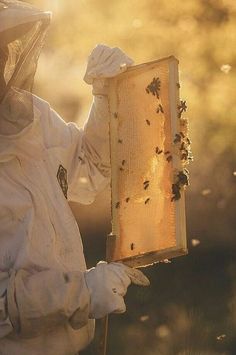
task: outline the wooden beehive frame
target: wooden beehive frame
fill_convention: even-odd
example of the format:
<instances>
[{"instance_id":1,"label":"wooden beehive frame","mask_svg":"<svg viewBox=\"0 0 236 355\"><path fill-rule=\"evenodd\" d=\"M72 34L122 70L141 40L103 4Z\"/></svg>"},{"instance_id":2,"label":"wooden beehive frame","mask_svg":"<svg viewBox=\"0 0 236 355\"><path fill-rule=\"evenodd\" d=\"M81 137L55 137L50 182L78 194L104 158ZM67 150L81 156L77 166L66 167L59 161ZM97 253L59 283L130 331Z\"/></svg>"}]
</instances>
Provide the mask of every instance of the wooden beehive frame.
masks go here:
<instances>
[{"instance_id":1,"label":"wooden beehive frame","mask_svg":"<svg viewBox=\"0 0 236 355\"><path fill-rule=\"evenodd\" d=\"M179 99L179 91L178 62L176 58L172 56L160 60L135 66L129 69L124 73L110 80L109 91L110 121L110 135L111 155L112 181L111 185L112 191L112 233L108 236L107 245L107 258L109 261L122 260L127 264L134 267L139 267L177 256L187 254L186 239L185 206L183 187L181 187L181 198L171 202L174 207L172 212L174 220L174 227L175 232L169 247L154 248L151 251L149 246L146 251L143 245L141 251L131 247L135 245L135 235L132 236L134 240L129 251L123 248L125 236L123 231L126 227L125 222L121 229L122 219L126 214L126 210L129 198L125 199L127 204L120 202L120 194L121 184L124 184L122 173L123 167L120 163L119 152L120 147L126 145L119 136L120 125L125 124L125 113L126 104L122 95L122 89L119 95L119 87L126 89L126 84L129 85L129 81L141 80L141 78L146 76L152 78L154 72L159 81L159 68L165 68L168 75L166 79L166 90L165 99L168 95L168 105L166 104L168 115L163 112L165 123L169 125L170 129L169 133L171 156L171 161L168 162L169 178L168 187L173 186L176 176L176 172L183 171L186 161L181 160L181 151L178 144L174 144L175 139L181 130L181 115L179 111L180 100ZM147 95L150 94L148 100L159 107L162 93L160 88L160 96L155 102L155 93L151 93L146 85L149 82L143 83L143 94L144 101L147 100ZM137 110L142 109L142 97L136 101L137 106ZM147 205L150 202L148 197L141 206ZM147 215L145 223L153 223L149 221ZM146 124L151 125L150 121L146 118ZM150 131L150 137L153 136L153 131ZM153 234L154 239L159 237ZM150 111L150 105L146 112ZM139 172L136 168L136 176ZM129 175L126 171L127 180ZM123 111L120 114L121 106ZM135 226L132 231L135 233ZM143 207L138 207L139 211ZM147 238L144 234L142 238ZM130 152L134 153L131 148Z\"/></svg>"}]
</instances>

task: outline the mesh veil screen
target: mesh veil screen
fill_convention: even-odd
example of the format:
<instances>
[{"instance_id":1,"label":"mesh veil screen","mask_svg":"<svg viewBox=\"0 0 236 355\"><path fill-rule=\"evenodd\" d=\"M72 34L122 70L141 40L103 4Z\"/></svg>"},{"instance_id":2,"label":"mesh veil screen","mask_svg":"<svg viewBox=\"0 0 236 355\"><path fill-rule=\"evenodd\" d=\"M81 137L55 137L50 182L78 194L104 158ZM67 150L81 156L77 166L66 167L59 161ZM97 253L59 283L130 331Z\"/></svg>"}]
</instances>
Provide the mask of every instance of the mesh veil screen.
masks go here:
<instances>
[{"instance_id":1,"label":"mesh veil screen","mask_svg":"<svg viewBox=\"0 0 236 355\"><path fill-rule=\"evenodd\" d=\"M18 24L16 20L15 26L10 27L0 32L0 113L1 117L0 124L0 134L15 134L22 130L29 122L33 120L33 100L31 94L40 51L43 45L46 32L49 23L48 19L44 18L36 21L30 21L29 15L26 21ZM0 1L0 16L8 16L8 11L13 10L17 12L20 8L20 16L25 8L28 12L31 7L27 4L17 1Z\"/></svg>"}]
</instances>

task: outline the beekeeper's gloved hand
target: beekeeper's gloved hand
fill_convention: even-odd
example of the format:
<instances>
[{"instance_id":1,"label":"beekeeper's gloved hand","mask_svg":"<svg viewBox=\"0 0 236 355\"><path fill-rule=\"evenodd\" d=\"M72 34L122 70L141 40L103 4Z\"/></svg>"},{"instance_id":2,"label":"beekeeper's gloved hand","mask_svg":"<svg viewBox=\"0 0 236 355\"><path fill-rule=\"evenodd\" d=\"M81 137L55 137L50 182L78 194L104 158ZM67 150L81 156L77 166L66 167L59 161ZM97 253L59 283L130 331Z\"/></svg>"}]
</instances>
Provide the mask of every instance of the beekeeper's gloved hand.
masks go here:
<instances>
[{"instance_id":1,"label":"beekeeper's gloved hand","mask_svg":"<svg viewBox=\"0 0 236 355\"><path fill-rule=\"evenodd\" d=\"M102 261L97 264L97 266L86 271L85 278L91 296L90 311L90 318L99 319L110 313L122 313L126 311L126 306L124 302L124 297L131 282L140 286L149 286L150 283L146 276L139 270L130 268L121 263L117 262L107 263Z\"/></svg>"},{"instance_id":2,"label":"beekeeper's gloved hand","mask_svg":"<svg viewBox=\"0 0 236 355\"><path fill-rule=\"evenodd\" d=\"M115 76L123 72L130 66L133 64L133 60L129 57L120 49L116 47L114 49L102 44L98 44L92 51L88 59L87 69L84 77L84 81L89 84L93 86L93 95L107 95L107 79Z\"/></svg>"}]
</instances>

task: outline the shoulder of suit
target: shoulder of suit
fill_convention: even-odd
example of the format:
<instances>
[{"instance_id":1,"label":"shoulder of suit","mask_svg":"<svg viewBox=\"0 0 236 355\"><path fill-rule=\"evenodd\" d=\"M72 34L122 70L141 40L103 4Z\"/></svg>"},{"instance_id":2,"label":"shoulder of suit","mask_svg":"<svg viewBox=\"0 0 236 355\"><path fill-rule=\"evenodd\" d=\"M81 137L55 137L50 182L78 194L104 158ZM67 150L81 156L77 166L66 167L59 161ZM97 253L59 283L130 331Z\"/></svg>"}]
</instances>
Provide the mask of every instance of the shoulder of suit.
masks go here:
<instances>
[{"instance_id":1,"label":"shoulder of suit","mask_svg":"<svg viewBox=\"0 0 236 355\"><path fill-rule=\"evenodd\" d=\"M35 95L33 95L33 103L34 107L35 107L42 113L46 111L50 110L50 104L48 102L41 98Z\"/></svg>"}]
</instances>

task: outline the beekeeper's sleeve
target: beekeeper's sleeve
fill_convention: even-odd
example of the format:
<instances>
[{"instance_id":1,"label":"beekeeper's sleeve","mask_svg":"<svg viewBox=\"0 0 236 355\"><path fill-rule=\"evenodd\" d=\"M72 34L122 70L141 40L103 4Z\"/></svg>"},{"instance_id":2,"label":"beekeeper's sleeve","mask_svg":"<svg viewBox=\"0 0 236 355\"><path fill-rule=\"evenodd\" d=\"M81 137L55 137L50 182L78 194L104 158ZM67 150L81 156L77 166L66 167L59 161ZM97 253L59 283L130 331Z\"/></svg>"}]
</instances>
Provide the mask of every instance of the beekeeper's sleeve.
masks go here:
<instances>
[{"instance_id":1,"label":"beekeeper's sleeve","mask_svg":"<svg viewBox=\"0 0 236 355\"><path fill-rule=\"evenodd\" d=\"M46 145L49 147L55 147L55 154L66 170L68 175L68 200L74 201L84 204L89 204L93 202L98 192L102 190L109 184L110 178L110 158L109 135L109 122L108 99L106 95L95 95L93 101L87 122L82 129L73 123L65 123L55 111L49 108L48 121L46 125L45 134Z\"/></svg>"},{"instance_id":2,"label":"beekeeper's sleeve","mask_svg":"<svg viewBox=\"0 0 236 355\"><path fill-rule=\"evenodd\" d=\"M0 287L1 291L0 304L0 338L5 337L13 331L23 337L32 337L50 331L56 326L68 323L76 330L87 324L89 315L90 295L82 272L69 272L65 273L54 270L39 271L34 273L21 269L19 271L3 272L0 273Z\"/></svg>"}]
</instances>

